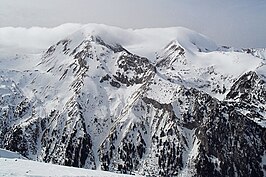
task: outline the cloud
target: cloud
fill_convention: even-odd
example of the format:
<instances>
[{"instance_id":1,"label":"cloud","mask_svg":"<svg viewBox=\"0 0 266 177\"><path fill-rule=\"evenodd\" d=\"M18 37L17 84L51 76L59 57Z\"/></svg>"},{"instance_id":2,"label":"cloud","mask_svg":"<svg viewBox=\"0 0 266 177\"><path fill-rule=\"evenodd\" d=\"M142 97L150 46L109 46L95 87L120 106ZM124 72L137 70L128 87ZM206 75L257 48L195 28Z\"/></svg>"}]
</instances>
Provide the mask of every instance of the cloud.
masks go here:
<instances>
[{"instance_id":1,"label":"cloud","mask_svg":"<svg viewBox=\"0 0 266 177\"><path fill-rule=\"evenodd\" d=\"M12 52L14 52L13 48L17 49L16 52L18 53L26 51L29 52L36 53L40 52L45 49L54 44L60 40L64 39L64 38L72 33L73 33L82 27L82 25L78 24L65 24L54 28L36 27L27 28L23 27L6 27L0 28L0 51L7 53Z\"/></svg>"},{"instance_id":2,"label":"cloud","mask_svg":"<svg viewBox=\"0 0 266 177\"><path fill-rule=\"evenodd\" d=\"M237 47L266 47L266 23L266 0L226 0L222 1L218 0L136 0L68 0L1 0L0 13L0 27L12 26L21 27L41 26L42 27L53 27L65 23L101 23L127 28L167 27L174 26L183 26L207 35L219 44L236 46Z\"/></svg>"}]
</instances>

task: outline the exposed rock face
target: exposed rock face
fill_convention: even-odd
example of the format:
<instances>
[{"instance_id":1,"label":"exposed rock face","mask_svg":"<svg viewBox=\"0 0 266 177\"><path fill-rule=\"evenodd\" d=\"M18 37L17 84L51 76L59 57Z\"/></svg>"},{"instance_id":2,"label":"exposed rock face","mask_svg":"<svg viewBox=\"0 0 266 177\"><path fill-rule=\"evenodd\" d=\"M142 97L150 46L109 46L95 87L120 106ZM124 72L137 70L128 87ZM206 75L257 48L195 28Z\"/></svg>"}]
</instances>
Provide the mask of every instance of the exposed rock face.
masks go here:
<instances>
[{"instance_id":1,"label":"exposed rock face","mask_svg":"<svg viewBox=\"0 0 266 177\"><path fill-rule=\"evenodd\" d=\"M51 47L42 55L41 60L35 71L28 74L22 73L28 87L20 88L13 80L5 78L9 75L2 72L0 92L1 96L0 105L0 147L19 152L24 156L31 159L65 165L93 169L100 168L104 170L125 173L135 173L156 176L200 176L204 177L223 176L266 176L266 128L265 124L266 94L264 76L254 71L247 72L238 78L222 73L212 66L206 66L196 69L188 58L187 50L176 42L171 42L158 56L158 62L154 65L146 58L131 53L120 45L116 44L108 44L98 36L90 35L84 39L78 40L70 39L61 41ZM34 96L30 97L23 92L26 88L32 92ZM209 52L209 50L196 47L198 52ZM217 100L216 94L225 98ZM192 80L192 73L199 73L195 76Z\"/></svg>"}]
</instances>

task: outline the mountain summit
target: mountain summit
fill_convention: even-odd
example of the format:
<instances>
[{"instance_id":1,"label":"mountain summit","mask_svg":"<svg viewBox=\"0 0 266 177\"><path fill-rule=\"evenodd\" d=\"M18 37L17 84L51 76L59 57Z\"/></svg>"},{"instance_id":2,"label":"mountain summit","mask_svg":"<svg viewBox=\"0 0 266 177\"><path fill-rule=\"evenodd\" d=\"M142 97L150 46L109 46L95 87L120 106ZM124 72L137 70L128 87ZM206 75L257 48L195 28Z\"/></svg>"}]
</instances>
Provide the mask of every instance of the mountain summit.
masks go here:
<instances>
[{"instance_id":1,"label":"mountain summit","mask_svg":"<svg viewBox=\"0 0 266 177\"><path fill-rule=\"evenodd\" d=\"M40 54L0 55L0 147L17 152L29 159L69 166L118 172L122 173L158 176L200 176L204 177L223 176L266 176L266 84L265 49L235 49L224 46L218 46L205 36L184 28L126 30L102 25L90 24L82 27L77 31L61 40Z\"/></svg>"}]
</instances>

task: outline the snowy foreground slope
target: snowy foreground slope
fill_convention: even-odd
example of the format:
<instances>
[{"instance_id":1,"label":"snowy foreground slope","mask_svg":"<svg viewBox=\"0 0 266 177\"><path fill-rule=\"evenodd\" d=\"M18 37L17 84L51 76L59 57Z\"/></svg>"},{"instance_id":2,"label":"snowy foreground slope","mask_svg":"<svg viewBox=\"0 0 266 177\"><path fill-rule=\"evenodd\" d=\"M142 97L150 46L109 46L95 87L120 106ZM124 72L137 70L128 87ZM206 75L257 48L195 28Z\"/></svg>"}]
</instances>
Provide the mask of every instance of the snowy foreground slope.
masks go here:
<instances>
[{"instance_id":1,"label":"snowy foreground slope","mask_svg":"<svg viewBox=\"0 0 266 177\"><path fill-rule=\"evenodd\" d=\"M27 159L20 154L15 152L13 152L3 149L0 148L0 158L4 158L15 159L13 158L20 159Z\"/></svg>"},{"instance_id":2,"label":"snowy foreground slope","mask_svg":"<svg viewBox=\"0 0 266 177\"><path fill-rule=\"evenodd\" d=\"M11 177L21 177L25 176L38 177L52 177L50 176L57 177L129 177L132 175L126 175L118 174L107 172L93 170L81 169L71 167L67 167L56 165L21 159L20 155L12 152L0 149L0 176Z\"/></svg>"},{"instance_id":3,"label":"snowy foreground slope","mask_svg":"<svg viewBox=\"0 0 266 177\"><path fill-rule=\"evenodd\" d=\"M37 53L43 44L39 46L35 38L33 44L31 38L26 39L24 48L18 36L18 42L2 42L0 52L0 147L19 153L29 159L69 166L110 171L118 173L163 176L266 176L266 80L265 49L236 49L224 46L217 46L213 41L202 35L184 28L126 30L102 25L90 24L72 27L77 30L50 46L41 53ZM43 35L55 37L58 30L45 28ZM6 29L0 29L0 35L11 33ZM26 32L20 29L11 29L19 33Z\"/></svg>"}]
</instances>

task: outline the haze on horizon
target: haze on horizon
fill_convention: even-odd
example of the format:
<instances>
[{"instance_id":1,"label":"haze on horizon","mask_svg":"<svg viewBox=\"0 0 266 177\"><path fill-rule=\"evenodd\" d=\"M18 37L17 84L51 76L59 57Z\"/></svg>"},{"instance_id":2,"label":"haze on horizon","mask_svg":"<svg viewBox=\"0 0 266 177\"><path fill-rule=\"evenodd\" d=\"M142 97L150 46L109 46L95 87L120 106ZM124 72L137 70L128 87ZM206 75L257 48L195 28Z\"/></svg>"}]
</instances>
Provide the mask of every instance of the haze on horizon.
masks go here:
<instances>
[{"instance_id":1,"label":"haze on horizon","mask_svg":"<svg viewBox=\"0 0 266 177\"><path fill-rule=\"evenodd\" d=\"M142 28L182 26L194 30L211 38L220 45L226 45L238 47L249 47L266 48L266 0L198 0L0 0L0 27L5 27L9 26L18 27L30 27L34 26L47 27L52 27L67 23L80 23L84 24L91 23L99 23L126 28Z\"/></svg>"}]
</instances>

